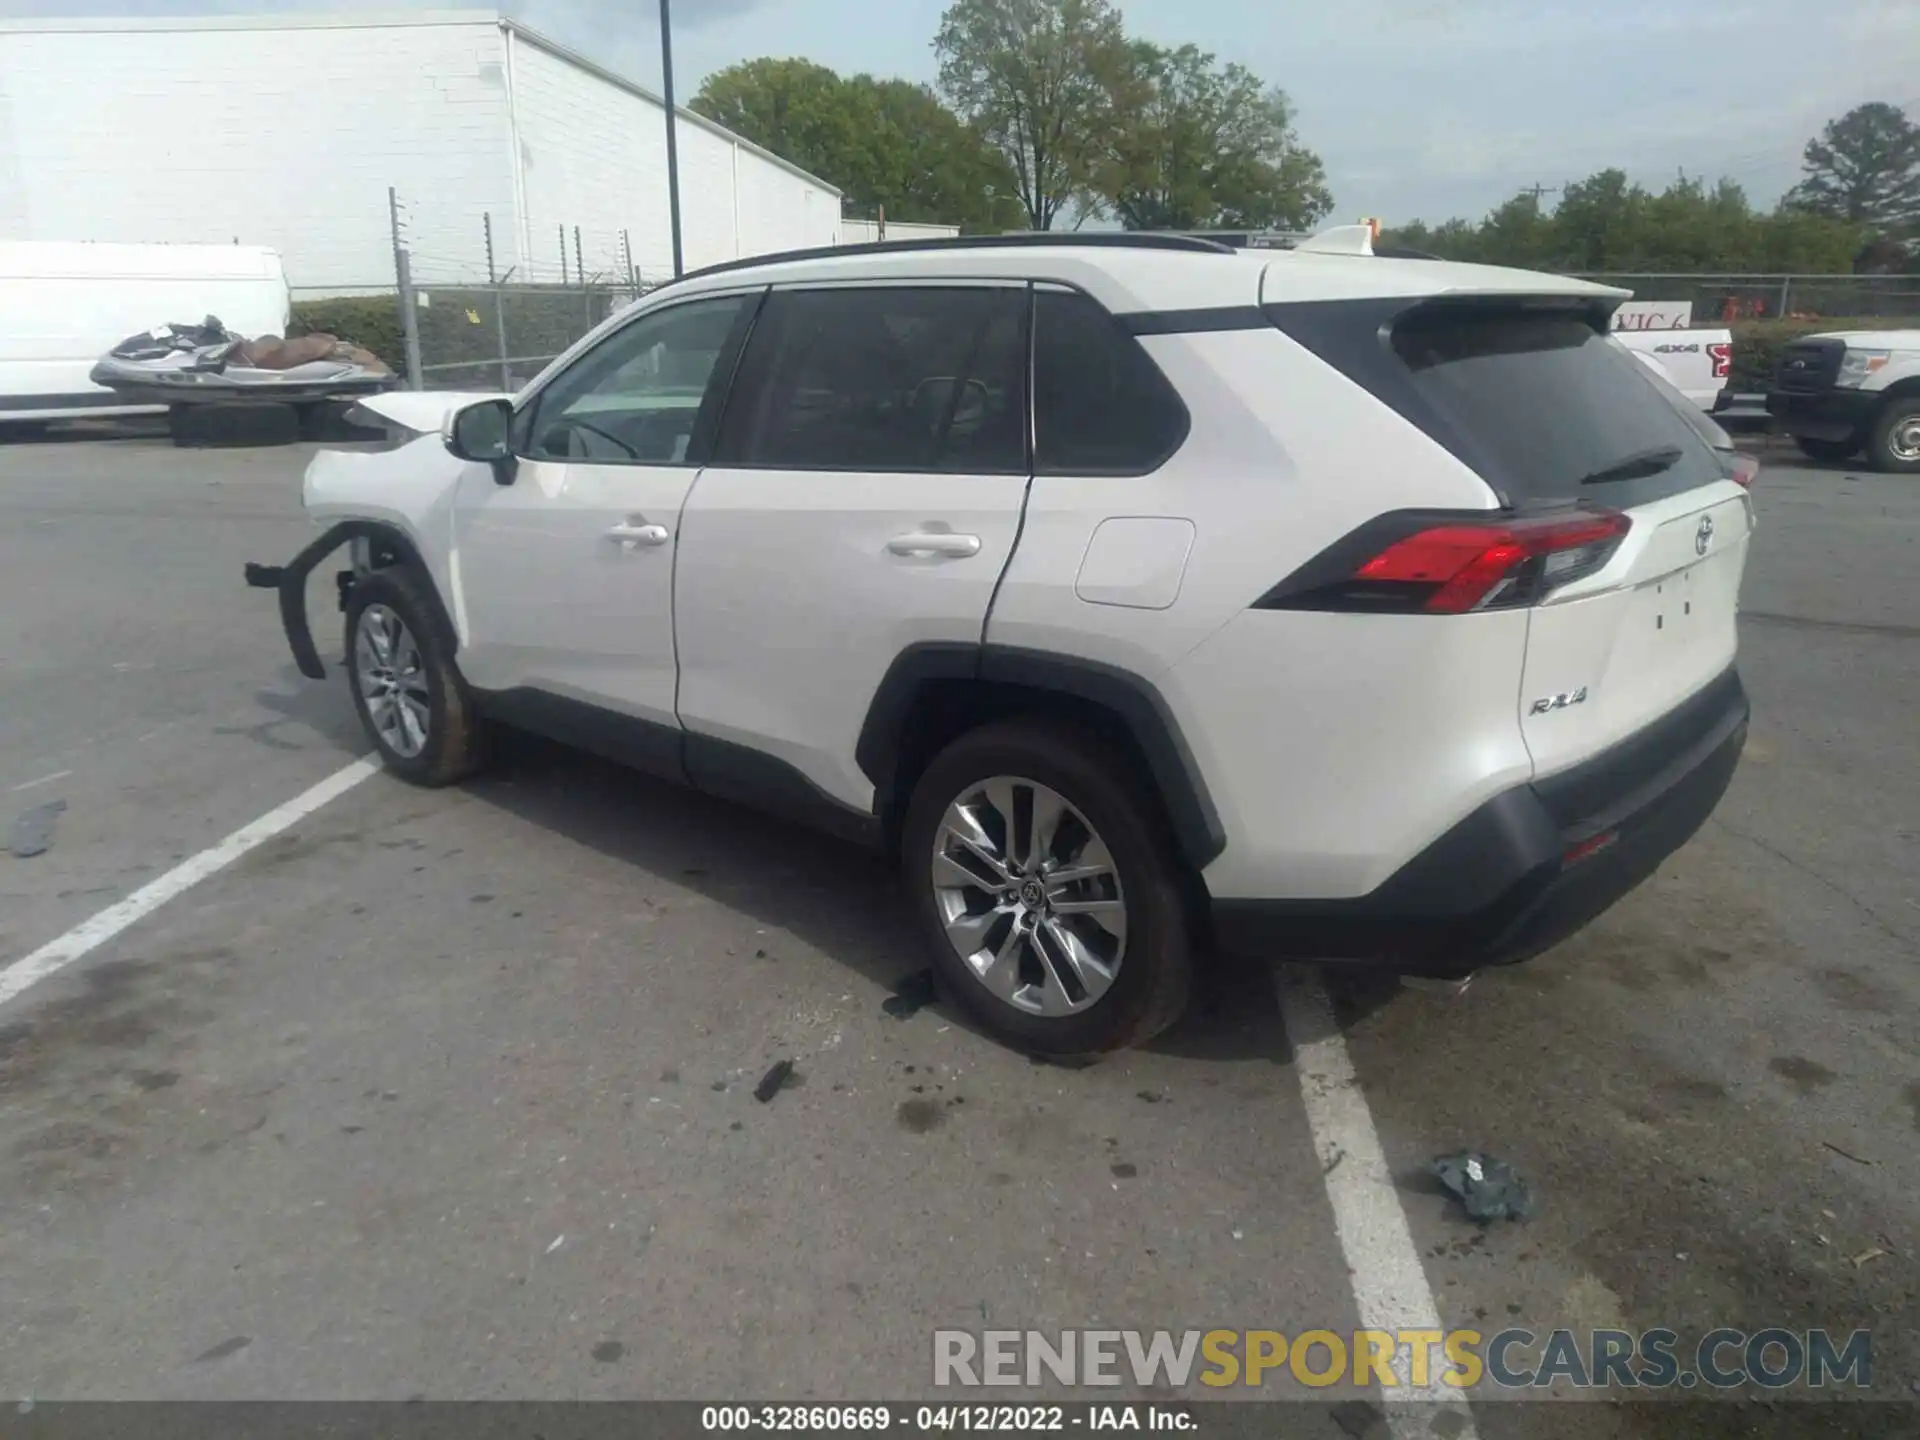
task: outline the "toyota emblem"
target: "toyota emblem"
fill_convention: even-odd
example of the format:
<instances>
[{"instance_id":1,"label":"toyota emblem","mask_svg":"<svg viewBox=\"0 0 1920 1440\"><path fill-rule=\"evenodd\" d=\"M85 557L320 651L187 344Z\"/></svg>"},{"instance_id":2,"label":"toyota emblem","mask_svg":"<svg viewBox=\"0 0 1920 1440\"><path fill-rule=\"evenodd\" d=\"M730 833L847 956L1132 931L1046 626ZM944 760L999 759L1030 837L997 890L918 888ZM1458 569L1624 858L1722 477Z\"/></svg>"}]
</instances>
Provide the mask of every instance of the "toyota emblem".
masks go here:
<instances>
[{"instance_id":1,"label":"toyota emblem","mask_svg":"<svg viewBox=\"0 0 1920 1440\"><path fill-rule=\"evenodd\" d=\"M1694 540L1694 546L1697 556L1704 556L1710 547L1714 531L1714 523L1711 516L1703 516L1697 528Z\"/></svg>"}]
</instances>

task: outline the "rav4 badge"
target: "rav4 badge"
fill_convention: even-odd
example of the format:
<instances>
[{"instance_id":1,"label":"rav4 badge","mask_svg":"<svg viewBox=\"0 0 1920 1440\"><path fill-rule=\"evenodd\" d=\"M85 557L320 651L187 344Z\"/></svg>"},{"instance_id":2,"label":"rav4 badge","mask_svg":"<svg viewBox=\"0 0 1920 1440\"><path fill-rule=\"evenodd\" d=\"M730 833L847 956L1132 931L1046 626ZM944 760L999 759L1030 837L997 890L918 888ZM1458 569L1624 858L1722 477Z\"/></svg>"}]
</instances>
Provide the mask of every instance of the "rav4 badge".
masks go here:
<instances>
[{"instance_id":1,"label":"rav4 badge","mask_svg":"<svg viewBox=\"0 0 1920 1440\"><path fill-rule=\"evenodd\" d=\"M1576 691L1541 698L1532 702L1528 712L1530 716L1550 713L1584 703L1588 697L1587 687L1582 687Z\"/></svg>"}]
</instances>

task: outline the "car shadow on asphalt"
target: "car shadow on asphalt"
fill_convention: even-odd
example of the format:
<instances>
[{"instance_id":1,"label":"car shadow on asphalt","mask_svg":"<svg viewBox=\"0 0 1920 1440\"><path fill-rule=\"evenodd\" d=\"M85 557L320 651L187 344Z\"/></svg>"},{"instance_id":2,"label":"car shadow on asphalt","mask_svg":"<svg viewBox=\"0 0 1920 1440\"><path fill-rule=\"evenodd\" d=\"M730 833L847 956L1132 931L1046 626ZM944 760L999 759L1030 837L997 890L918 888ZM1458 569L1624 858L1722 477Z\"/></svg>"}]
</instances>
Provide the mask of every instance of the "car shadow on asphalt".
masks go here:
<instances>
[{"instance_id":1,"label":"car shadow on asphalt","mask_svg":"<svg viewBox=\"0 0 1920 1440\"><path fill-rule=\"evenodd\" d=\"M674 786L604 760L521 732L500 735L493 766L464 787L475 798L652 876L669 880L771 928L785 929L884 990L899 1012L925 987L928 967L890 863L883 856L750 809ZM1149 1052L1203 1060L1264 1060L1287 1065L1292 1059L1268 964L1208 955L1199 968L1193 1000L1181 1022L1142 1047ZM976 1034L984 1033L948 996L930 1002L943 1020Z\"/></svg>"},{"instance_id":2,"label":"car shadow on asphalt","mask_svg":"<svg viewBox=\"0 0 1920 1440\"><path fill-rule=\"evenodd\" d=\"M306 729L348 758L368 753L368 742L344 683L340 682L338 661L329 660L327 681L316 682L305 679L291 663L280 668L275 677L276 689L262 688L254 693L254 703L274 717L255 724L225 728L220 733L239 734L273 750L294 751L309 748L283 732L289 726Z\"/></svg>"}]
</instances>

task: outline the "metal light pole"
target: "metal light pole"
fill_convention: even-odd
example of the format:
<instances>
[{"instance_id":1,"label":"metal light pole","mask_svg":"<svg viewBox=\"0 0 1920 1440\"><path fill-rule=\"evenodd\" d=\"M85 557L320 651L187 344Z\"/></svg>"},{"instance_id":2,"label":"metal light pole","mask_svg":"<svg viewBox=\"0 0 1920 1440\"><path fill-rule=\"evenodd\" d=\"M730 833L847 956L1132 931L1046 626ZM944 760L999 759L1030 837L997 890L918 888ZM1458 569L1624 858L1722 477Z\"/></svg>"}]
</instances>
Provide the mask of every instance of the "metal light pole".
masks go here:
<instances>
[{"instance_id":1,"label":"metal light pole","mask_svg":"<svg viewBox=\"0 0 1920 1440\"><path fill-rule=\"evenodd\" d=\"M683 273L683 260L677 156L676 119L671 41L670 0L659 0L666 120L667 166L673 273L677 280Z\"/></svg>"}]
</instances>

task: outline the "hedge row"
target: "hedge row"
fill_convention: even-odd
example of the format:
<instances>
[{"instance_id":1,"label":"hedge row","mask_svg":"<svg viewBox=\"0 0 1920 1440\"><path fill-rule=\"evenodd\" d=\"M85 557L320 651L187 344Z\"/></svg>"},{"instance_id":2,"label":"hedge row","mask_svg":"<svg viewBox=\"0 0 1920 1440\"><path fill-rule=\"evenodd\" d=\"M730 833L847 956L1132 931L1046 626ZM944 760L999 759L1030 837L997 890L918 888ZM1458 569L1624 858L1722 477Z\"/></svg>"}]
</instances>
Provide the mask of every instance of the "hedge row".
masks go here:
<instances>
[{"instance_id":1,"label":"hedge row","mask_svg":"<svg viewBox=\"0 0 1920 1440\"><path fill-rule=\"evenodd\" d=\"M405 346L397 295L346 297L293 302L289 335L296 336L313 333L329 333L370 350L397 373L405 373Z\"/></svg>"},{"instance_id":2,"label":"hedge row","mask_svg":"<svg viewBox=\"0 0 1920 1440\"><path fill-rule=\"evenodd\" d=\"M493 388L498 382L503 329L513 380L523 380L541 368L545 358L559 354L606 317L620 297L610 291L557 286L503 290L435 287L422 292L427 302L417 310L422 362L429 369L425 380L430 388ZM371 350L397 372L405 373L405 340L397 295L300 300L293 305L292 334L329 332Z\"/></svg>"}]
</instances>

